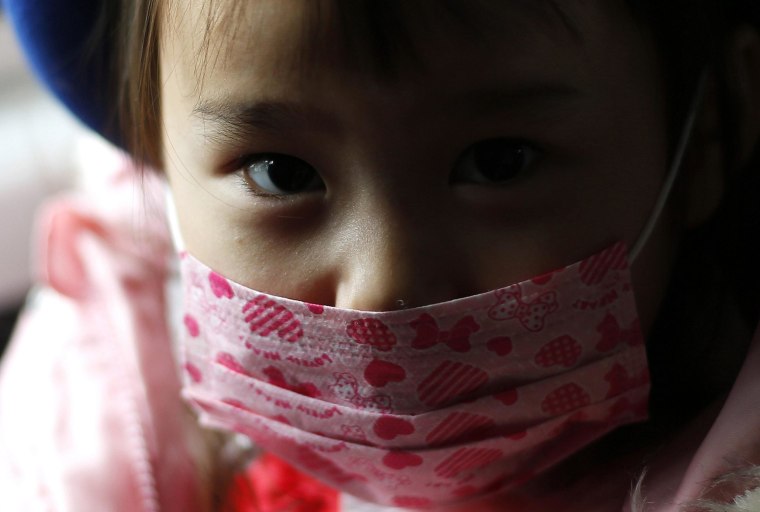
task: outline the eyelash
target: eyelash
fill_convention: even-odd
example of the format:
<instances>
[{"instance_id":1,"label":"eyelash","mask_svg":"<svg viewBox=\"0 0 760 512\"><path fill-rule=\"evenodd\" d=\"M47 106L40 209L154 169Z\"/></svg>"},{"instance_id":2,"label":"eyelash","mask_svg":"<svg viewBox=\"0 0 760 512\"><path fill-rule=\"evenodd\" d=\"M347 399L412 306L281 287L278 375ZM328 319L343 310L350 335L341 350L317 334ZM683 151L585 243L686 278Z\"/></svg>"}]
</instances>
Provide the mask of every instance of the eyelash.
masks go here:
<instances>
[{"instance_id":1,"label":"eyelash","mask_svg":"<svg viewBox=\"0 0 760 512\"><path fill-rule=\"evenodd\" d=\"M225 167L235 178L236 184L246 193L258 197L277 200L284 200L283 196L267 193L255 187L246 176L246 169L255 159L259 158L258 154L245 154L240 156Z\"/></svg>"},{"instance_id":2,"label":"eyelash","mask_svg":"<svg viewBox=\"0 0 760 512\"><path fill-rule=\"evenodd\" d=\"M477 184L497 187L502 186L508 186L529 176L543 155L543 151L535 144L524 139L516 138L499 137L499 138L484 139L471 144L464 149L457 158L452 171L450 182L454 184ZM473 164L477 165L496 164L498 166L507 167L511 164L518 164L517 174L513 176L507 176L493 177L495 181L489 182L484 169L476 169L482 175L476 179L463 179L465 174L464 164ZM502 171L506 169L496 169Z\"/></svg>"},{"instance_id":3,"label":"eyelash","mask_svg":"<svg viewBox=\"0 0 760 512\"><path fill-rule=\"evenodd\" d=\"M251 177L248 173L251 167L260 162L264 162L268 159L288 162L292 164L304 165L314 169L310 164L296 157L281 153L269 153L262 153L249 154L239 157L230 167L235 171L239 184L245 191L253 196L281 201L286 201L294 197L299 195L299 193L285 193L279 194L266 191L260 186L256 185Z\"/></svg>"},{"instance_id":4,"label":"eyelash","mask_svg":"<svg viewBox=\"0 0 760 512\"><path fill-rule=\"evenodd\" d=\"M289 200L288 196L269 193L258 189L253 185L250 182L246 177L242 169L239 170L241 171L237 173L237 182L243 192L256 197L274 200L283 202Z\"/></svg>"},{"instance_id":5,"label":"eyelash","mask_svg":"<svg viewBox=\"0 0 760 512\"><path fill-rule=\"evenodd\" d=\"M450 175L450 183L454 185L480 185L492 187L507 186L528 176L543 155L543 151L534 143L520 138L498 137L476 141L465 148L456 159ZM234 169L241 185L246 192L257 197L286 201L306 193L320 190L316 186L315 179L321 180L319 173L307 162L292 156L280 153L258 153L244 155L235 160L230 168ZM306 180L300 175L301 182L294 183L296 190L289 192L285 189L289 184L277 184L270 174L263 175L272 187L282 189L284 193L276 193L265 190L262 184L257 185L249 172L256 164L268 162L270 166L276 162L288 171L307 168ZM315 176L309 179L308 172L313 172Z\"/></svg>"}]
</instances>

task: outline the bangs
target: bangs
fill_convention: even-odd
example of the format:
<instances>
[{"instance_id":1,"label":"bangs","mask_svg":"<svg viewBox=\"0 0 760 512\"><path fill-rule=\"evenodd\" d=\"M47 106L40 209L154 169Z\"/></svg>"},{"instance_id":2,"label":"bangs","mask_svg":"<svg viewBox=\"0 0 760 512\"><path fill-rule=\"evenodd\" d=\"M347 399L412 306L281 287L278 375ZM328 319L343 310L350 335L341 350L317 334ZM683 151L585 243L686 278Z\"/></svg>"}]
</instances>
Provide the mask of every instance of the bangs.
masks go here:
<instances>
[{"instance_id":1,"label":"bangs","mask_svg":"<svg viewBox=\"0 0 760 512\"><path fill-rule=\"evenodd\" d=\"M431 41L465 41L469 43L487 45L491 39L529 28L544 32L548 37L581 40L581 33L567 9L554 0L307 0L287 3L298 11L300 30L294 30L292 44L280 60L294 74L308 77L311 72L325 64L339 66L347 71L371 75L377 81L391 81L403 74L425 72L425 60L421 55L421 43ZM209 0L202 3L201 16L192 21L192 33L200 34L193 60L199 82L228 56L234 46L244 45L249 49L259 48L258 35L267 29L262 20L269 6L254 1L234 2L222 0ZM166 20L175 27L186 22L187 3L169 2Z\"/></svg>"},{"instance_id":2,"label":"bangs","mask_svg":"<svg viewBox=\"0 0 760 512\"><path fill-rule=\"evenodd\" d=\"M487 44L492 36L500 35L519 24L538 22L543 25L542 29L554 34L560 24L565 31L578 35L565 12L553 1L531 0L472 0L465 2L460 0L394 1L368 0L335 0L331 2L335 12L334 33L340 35L339 45L350 52L346 59L358 71L372 74L378 79L387 79L414 70L424 70L425 59L420 58L419 47L420 40L428 38L439 39L467 40L474 43ZM315 12L309 23L305 47L317 48L327 34L319 33L320 27L330 27L330 20ZM316 41L317 45L310 45L308 41ZM516 11L521 11L523 15L515 16Z\"/></svg>"}]
</instances>

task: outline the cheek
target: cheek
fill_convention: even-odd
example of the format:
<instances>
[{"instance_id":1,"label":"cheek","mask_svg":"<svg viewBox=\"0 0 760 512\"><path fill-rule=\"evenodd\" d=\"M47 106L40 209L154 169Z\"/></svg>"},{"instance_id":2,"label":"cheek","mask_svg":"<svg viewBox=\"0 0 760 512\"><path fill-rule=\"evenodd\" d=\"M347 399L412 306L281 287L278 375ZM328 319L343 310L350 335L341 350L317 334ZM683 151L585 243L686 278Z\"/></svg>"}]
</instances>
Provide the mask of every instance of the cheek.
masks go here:
<instances>
[{"instance_id":1,"label":"cheek","mask_svg":"<svg viewBox=\"0 0 760 512\"><path fill-rule=\"evenodd\" d=\"M225 221L225 217L221 213L211 197L199 184L190 183L169 169L168 174L180 229L185 249L212 268L226 276L232 277L218 265L225 262L225 255L233 249L236 236L231 232Z\"/></svg>"},{"instance_id":2,"label":"cheek","mask_svg":"<svg viewBox=\"0 0 760 512\"><path fill-rule=\"evenodd\" d=\"M186 250L203 263L229 279L246 287L272 294L318 304L329 304L332 299L327 292L330 288L329 275L324 270L329 264L330 245L322 241L325 237L302 233L309 228L283 226L282 222L300 224L294 219L277 219L272 216L262 216L224 199L224 187L214 191L214 184L207 182L199 175L191 180L168 169L169 178L180 230Z\"/></svg>"}]
</instances>

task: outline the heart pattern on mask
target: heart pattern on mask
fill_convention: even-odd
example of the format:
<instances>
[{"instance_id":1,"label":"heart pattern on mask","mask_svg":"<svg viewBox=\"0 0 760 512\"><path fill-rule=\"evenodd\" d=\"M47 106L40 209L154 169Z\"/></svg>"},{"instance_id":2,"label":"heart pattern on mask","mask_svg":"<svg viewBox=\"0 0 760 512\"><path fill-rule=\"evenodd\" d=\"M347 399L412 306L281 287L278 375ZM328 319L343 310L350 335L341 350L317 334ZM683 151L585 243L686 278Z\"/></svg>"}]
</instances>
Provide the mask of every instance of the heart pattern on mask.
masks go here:
<instances>
[{"instance_id":1,"label":"heart pattern on mask","mask_svg":"<svg viewBox=\"0 0 760 512\"><path fill-rule=\"evenodd\" d=\"M264 337L274 334L281 339L291 342L295 342L303 336L303 330L300 322L289 309L268 297L264 295L258 295L244 305L242 311L245 320L248 324L251 332Z\"/></svg>"},{"instance_id":2,"label":"heart pattern on mask","mask_svg":"<svg viewBox=\"0 0 760 512\"><path fill-rule=\"evenodd\" d=\"M183 318L183 323L188 333L192 337L196 337L200 334L200 329L198 323L192 315L186 314Z\"/></svg>"},{"instance_id":3,"label":"heart pattern on mask","mask_svg":"<svg viewBox=\"0 0 760 512\"><path fill-rule=\"evenodd\" d=\"M213 271L208 274L208 280L212 293L218 298L226 298L230 299L235 295L230 284L225 278Z\"/></svg>"},{"instance_id":4,"label":"heart pattern on mask","mask_svg":"<svg viewBox=\"0 0 760 512\"><path fill-rule=\"evenodd\" d=\"M487 348L492 352L501 357L507 356L511 353L513 346L512 340L507 336L502 336L491 339L487 343Z\"/></svg>"},{"instance_id":5,"label":"heart pattern on mask","mask_svg":"<svg viewBox=\"0 0 760 512\"><path fill-rule=\"evenodd\" d=\"M590 403L590 395L582 388L577 384L571 383L561 386L547 395L541 404L542 410L550 414L559 415L584 407Z\"/></svg>"},{"instance_id":6,"label":"heart pattern on mask","mask_svg":"<svg viewBox=\"0 0 760 512\"><path fill-rule=\"evenodd\" d=\"M604 251L585 260L580 263L579 267L580 281L589 286L600 284L611 270L622 270L628 268L627 255L627 248L622 244L617 244L609 250Z\"/></svg>"},{"instance_id":7,"label":"heart pattern on mask","mask_svg":"<svg viewBox=\"0 0 760 512\"><path fill-rule=\"evenodd\" d=\"M474 366L454 361L444 361L433 370L426 379L421 382L417 389L418 396L423 404L439 406L466 396L484 385L489 380L486 372Z\"/></svg>"},{"instance_id":8,"label":"heart pattern on mask","mask_svg":"<svg viewBox=\"0 0 760 512\"><path fill-rule=\"evenodd\" d=\"M570 368L576 364L582 352L582 347L578 341L567 335L564 335L551 341L542 347L537 353L534 359L537 365L544 367L559 366L566 368Z\"/></svg>"},{"instance_id":9,"label":"heart pattern on mask","mask_svg":"<svg viewBox=\"0 0 760 512\"><path fill-rule=\"evenodd\" d=\"M388 452L382 459L383 464L387 467L396 470L401 470L414 467L419 466L423 463L422 457L416 454L408 452Z\"/></svg>"},{"instance_id":10,"label":"heart pattern on mask","mask_svg":"<svg viewBox=\"0 0 760 512\"><path fill-rule=\"evenodd\" d=\"M373 426L374 433L381 439L390 440L400 436L415 434L415 427L410 421L392 416L382 416L376 420Z\"/></svg>"},{"instance_id":11,"label":"heart pattern on mask","mask_svg":"<svg viewBox=\"0 0 760 512\"><path fill-rule=\"evenodd\" d=\"M484 438L488 433L492 432L495 426L495 422L492 418L488 416L463 412L454 412L449 415L430 432L426 437L427 444L432 446L449 442L456 442L456 443L479 438Z\"/></svg>"},{"instance_id":12,"label":"heart pattern on mask","mask_svg":"<svg viewBox=\"0 0 760 512\"><path fill-rule=\"evenodd\" d=\"M406 371L404 367L398 364L378 359L373 359L365 369L364 373L364 377L367 382L374 387L381 388L391 383L404 381L406 377Z\"/></svg>"},{"instance_id":13,"label":"heart pattern on mask","mask_svg":"<svg viewBox=\"0 0 760 512\"><path fill-rule=\"evenodd\" d=\"M347 335L358 343L362 344L369 345L380 351L390 351L396 344L396 336L383 322L372 318L362 318L350 322L346 328Z\"/></svg>"},{"instance_id":14,"label":"heart pattern on mask","mask_svg":"<svg viewBox=\"0 0 760 512\"><path fill-rule=\"evenodd\" d=\"M188 255L180 261L186 300L182 321L184 396L196 408L204 425L245 434L259 445L330 485L377 503L414 508L433 507L504 488L534 477L618 426L647 417L648 372L627 266L618 244L592 258L510 286L450 302L388 312L350 311L277 297L246 288L221 276Z\"/></svg>"}]
</instances>

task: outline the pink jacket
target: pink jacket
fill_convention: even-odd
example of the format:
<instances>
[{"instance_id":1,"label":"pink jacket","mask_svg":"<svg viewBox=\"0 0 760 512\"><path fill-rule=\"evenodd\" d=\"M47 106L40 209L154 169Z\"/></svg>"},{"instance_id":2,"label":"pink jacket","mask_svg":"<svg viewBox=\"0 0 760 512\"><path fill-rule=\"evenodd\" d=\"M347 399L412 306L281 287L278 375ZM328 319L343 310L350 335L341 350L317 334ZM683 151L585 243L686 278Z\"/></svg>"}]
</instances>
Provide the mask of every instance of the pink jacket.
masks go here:
<instances>
[{"instance_id":1,"label":"pink jacket","mask_svg":"<svg viewBox=\"0 0 760 512\"><path fill-rule=\"evenodd\" d=\"M136 179L127 159L115 155L93 189L54 201L42 212L38 250L41 289L33 294L0 369L0 509L4 511L200 512L198 467L193 453L201 442L180 398L180 382L170 340L165 289L172 253L165 217L162 184L155 178ZM676 512L674 503L696 499L704 488L705 482L727 470L726 461L738 457L760 464L760 338L758 334L733 391L719 414L689 446L699 446L666 457L661 467L654 461L646 486L646 496L656 512ZM760 490L743 498L749 506L736 511L760 511ZM635 503L625 509L637 510Z\"/></svg>"},{"instance_id":2,"label":"pink jacket","mask_svg":"<svg viewBox=\"0 0 760 512\"><path fill-rule=\"evenodd\" d=\"M160 185L146 176L145 193L121 156L114 157L95 190L66 197L49 204L41 215L39 250L42 289L33 293L0 369L0 509L11 511L195 511L196 470L186 427L182 425L183 406L179 398L180 386L167 331L164 291L170 247Z\"/></svg>"}]
</instances>

